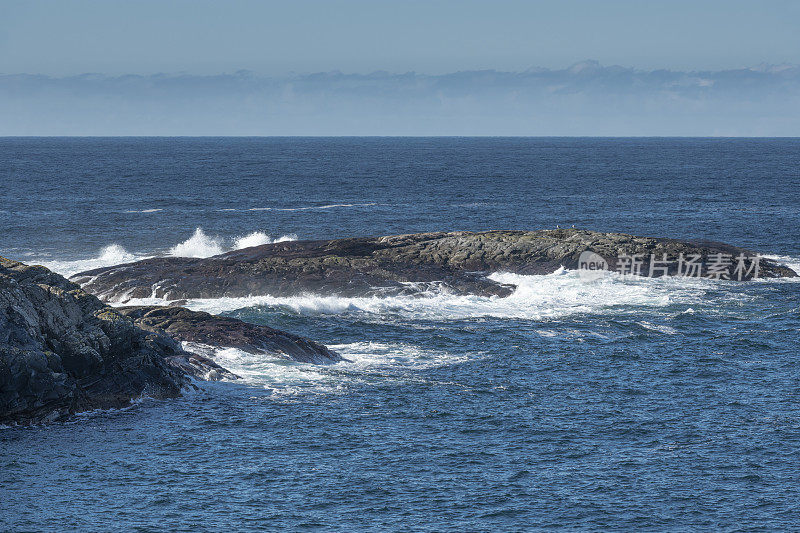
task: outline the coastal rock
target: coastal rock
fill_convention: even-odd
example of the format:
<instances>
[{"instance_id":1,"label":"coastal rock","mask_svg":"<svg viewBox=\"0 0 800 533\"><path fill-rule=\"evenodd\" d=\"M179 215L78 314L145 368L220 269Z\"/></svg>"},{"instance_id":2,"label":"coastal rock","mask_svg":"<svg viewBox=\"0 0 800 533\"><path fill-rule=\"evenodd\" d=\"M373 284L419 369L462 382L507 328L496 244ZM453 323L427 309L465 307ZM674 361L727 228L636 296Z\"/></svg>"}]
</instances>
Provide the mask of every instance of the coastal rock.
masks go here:
<instances>
[{"instance_id":1,"label":"coastal rock","mask_svg":"<svg viewBox=\"0 0 800 533\"><path fill-rule=\"evenodd\" d=\"M204 259L171 257L147 259L133 263L91 270L72 277L87 290L109 301L124 302L132 298L156 297L171 300L192 298L237 297L259 294L290 296L308 292L345 296L416 293L438 283L458 294L507 296L515 289L513 285L496 283L485 276L500 271L522 274L549 274L561 268L578 269L581 252L591 251L603 257L611 270L616 269L619 255L642 255L642 272L648 271L651 254L658 258L698 255L707 260L715 254L755 256L753 252L721 243L684 241L573 229L532 231L443 232L316 241L280 242L238 250ZM765 259L760 259L759 277L795 277L795 271ZM675 275L677 264L668 267L669 274ZM747 280L754 276L750 273L741 278Z\"/></svg>"},{"instance_id":2,"label":"coastal rock","mask_svg":"<svg viewBox=\"0 0 800 533\"><path fill-rule=\"evenodd\" d=\"M252 354L267 353L295 361L319 364L335 363L343 360L340 355L324 346L307 338L277 330L267 326L248 323L234 318L211 315L205 312L193 311L180 307L135 306L116 308L117 312L132 319L137 326L145 330L155 332L164 332L174 339L195 345L236 348Z\"/></svg>"},{"instance_id":3,"label":"coastal rock","mask_svg":"<svg viewBox=\"0 0 800 533\"><path fill-rule=\"evenodd\" d=\"M142 395L158 398L176 397L187 383L185 373L169 365L164 358L181 357L184 353L179 344L165 335L144 331L75 284L41 266L29 266L0 257L0 423L32 423L56 420L81 411L124 407Z\"/></svg>"},{"instance_id":4,"label":"coastal rock","mask_svg":"<svg viewBox=\"0 0 800 533\"><path fill-rule=\"evenodd\" d=\"M192 385L189 376L206 380L237 379L236 375L222 367L204 353L207 346L234 347L252 353L269 353L297 361L321 364L343 361L342 357L324 346L306 338L267 327L177 307L146 307L112 308L73 283L41 266L31 266L0 257L0 424L50 422L84 411L125 407L138 397L172 398L180 395L182 389ZM193 349L185 350L179 341L185 341Z\"/></svg>"},{"instance_id":5,"label":"coastal rock","mask_svg":"<svg viewBox=\"0 0 800 533\"><path fill-rule=\"evenodd\" d=\"M197 350L191 351L186 350L178 354L164 357L167 364L189 375L202 380L209 381L234 380L239 379L239 376L217 364L212 358L201 353Z\"/></svg>"}]
</instances>

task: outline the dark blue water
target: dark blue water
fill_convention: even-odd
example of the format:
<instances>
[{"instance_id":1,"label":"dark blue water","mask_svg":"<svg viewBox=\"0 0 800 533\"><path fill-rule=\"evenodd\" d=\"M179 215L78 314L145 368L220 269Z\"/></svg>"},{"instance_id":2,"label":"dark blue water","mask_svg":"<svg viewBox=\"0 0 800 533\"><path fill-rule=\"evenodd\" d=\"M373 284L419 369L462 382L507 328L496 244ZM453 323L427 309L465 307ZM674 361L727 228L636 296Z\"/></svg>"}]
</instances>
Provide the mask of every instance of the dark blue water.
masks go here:
<instances>
[{"instance_id":1,"label":"dark blue water","mask_svg":"<svg viewBox=\"0 0 800 533\"><path fill-rule=\"evenodd\" d=\"M0 429L0 530L154 530L287 529L441 531L567 529L621 530L800 529L800 322L799 283L779 281L744 284L698 280L622 280L611 277L589 283L568 272L564 275L515 277L519 290L506 300L432 293L424 299L306 297L195 301L189 305L297 332L334 346L353 362L320 368L221 350L217 360L244 376L244 383L215 383L173 402L144 399L127 410L86 415L73 422L45 427ZM658 236L722 240L800 264L800 139L310 139L203 139L0 139L0 255L48 265L64 273L124 259L177 252L199 255L237 247L237 238L322 238L452 229L533 229L572 226Z\"/></svg>"}]
</instances>

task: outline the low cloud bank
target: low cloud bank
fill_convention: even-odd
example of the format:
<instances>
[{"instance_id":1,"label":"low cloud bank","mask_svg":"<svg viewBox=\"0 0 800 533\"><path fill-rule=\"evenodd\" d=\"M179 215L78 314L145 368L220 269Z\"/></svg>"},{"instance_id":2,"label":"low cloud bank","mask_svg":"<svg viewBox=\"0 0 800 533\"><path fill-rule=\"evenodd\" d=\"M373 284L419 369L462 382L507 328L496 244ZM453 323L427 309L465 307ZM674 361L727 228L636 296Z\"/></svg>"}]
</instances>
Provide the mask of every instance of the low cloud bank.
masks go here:
<instances>
[{"instance_id":1,"label":"low cloud bank","mask_svg":"<svg viewBox=\"0 0 800 533\"><path fill-rule=\"evenodd\" d=\"M692 72L661 70L645 71L585 61L560 70L534 68L522 72L472 71L438 75L378 72L368 74L320 73L279 78L262 77L246 71L212 76L174 75L170 74L111 76L92 74L61 78L23 74L0 75L0 135L581 135L800 136L800 67L791 65L768 65L736 70Z\"/></svg>"}]
</instances>

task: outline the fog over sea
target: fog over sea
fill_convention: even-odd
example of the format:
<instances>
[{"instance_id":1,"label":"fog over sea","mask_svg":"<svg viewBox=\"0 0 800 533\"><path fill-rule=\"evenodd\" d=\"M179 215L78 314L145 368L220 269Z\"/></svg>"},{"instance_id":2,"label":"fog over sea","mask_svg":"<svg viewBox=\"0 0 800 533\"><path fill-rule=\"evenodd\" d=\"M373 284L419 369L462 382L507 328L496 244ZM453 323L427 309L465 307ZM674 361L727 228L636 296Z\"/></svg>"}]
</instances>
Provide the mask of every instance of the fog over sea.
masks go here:
<instances>
[{"instance_id":1,"label":"fog over sea","mask_svg":"<svg viewBox=\"0 0 800 533\"><path fill-rule=\"evenodd\" d=\"M440 531L562 527L607 530L800 528L796 477L800 467L800 282L789 279L742 283L683 278L629 279L609 273L589 282L570 270L540 277L494 272L492 278L518 286L508 298L455 295L435 285L423 295L349 298L314 294L189 300L187 306L301 334L328 345L350 361L326 366L290 362L229 349L217 349L215 360L244 378L238 382L203 383L202 390L168 402L144 398L125 410L92 413L46 427L0 428L0 530L81 530L103 522L122 530L255 528ZM277 241L459 230L580 228L650 236L723 241L772 257L800 271L800 138L279 138L164 138L0 138L0 256L45 266L65 275L153 256L203 257Z\"/></svg>"}]
</instances>

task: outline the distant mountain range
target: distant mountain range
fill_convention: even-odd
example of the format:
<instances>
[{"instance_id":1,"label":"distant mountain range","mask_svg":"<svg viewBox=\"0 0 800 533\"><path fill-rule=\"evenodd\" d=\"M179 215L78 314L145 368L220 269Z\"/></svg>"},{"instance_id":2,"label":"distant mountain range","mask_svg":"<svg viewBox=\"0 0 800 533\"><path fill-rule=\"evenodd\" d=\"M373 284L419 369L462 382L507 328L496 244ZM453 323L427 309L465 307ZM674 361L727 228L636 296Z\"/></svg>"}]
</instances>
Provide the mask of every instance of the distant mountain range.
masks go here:
<instances>
[{"instance_id":1,"label":"distant mountain range","mask_svg":"<svg viewBox=\"0 0 800 533\"><path fill-rule=\"evenodd\" d=\"M560 70L532 68L522 72L465 71L439 75L375 72L368 74L347 74L336 71L274 78L260 76L248 71L208 76L173 74L106 76L98 73L66 77L23 74L0 74L0 135L575 135L800 136L800 67L796 65L764 65L736 70L704 71L640 70L585 61Z\"/></svg>"}]
</instances>

